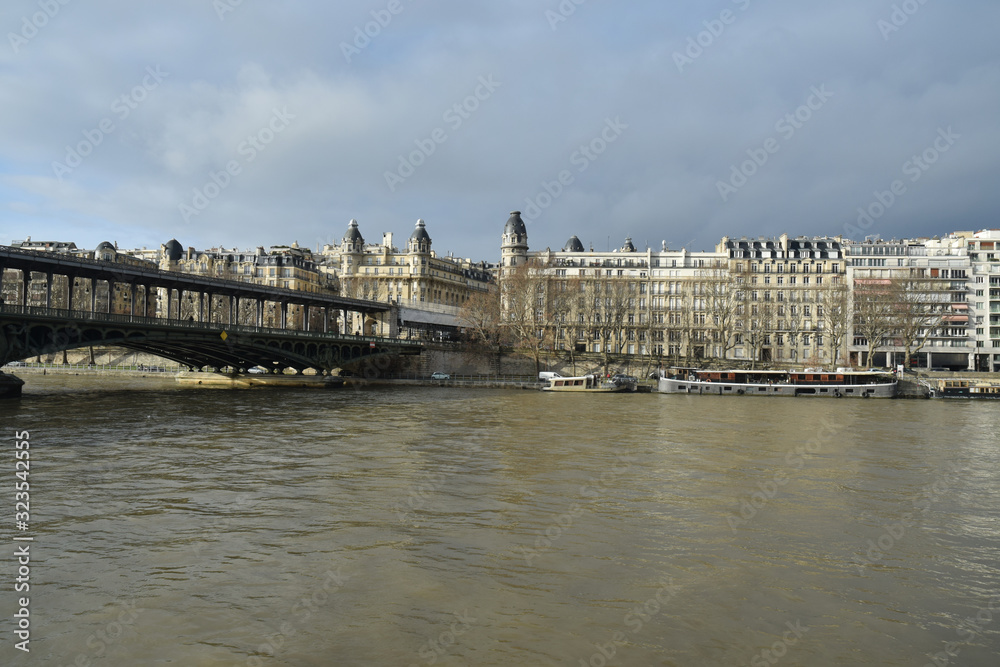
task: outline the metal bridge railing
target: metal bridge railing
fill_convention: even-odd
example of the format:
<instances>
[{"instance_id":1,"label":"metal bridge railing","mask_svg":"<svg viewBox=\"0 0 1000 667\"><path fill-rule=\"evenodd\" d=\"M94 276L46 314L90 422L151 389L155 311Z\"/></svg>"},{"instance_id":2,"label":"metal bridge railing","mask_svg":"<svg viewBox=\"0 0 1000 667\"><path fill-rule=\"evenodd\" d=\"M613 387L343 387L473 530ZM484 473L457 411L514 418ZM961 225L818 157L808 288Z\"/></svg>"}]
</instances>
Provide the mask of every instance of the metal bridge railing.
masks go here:
<instances>
[{"instance_id":1,"label":"metal bridge railing","mask_svg":"<svg viewBox=\"0 0 1000 667\"><path fill-rule=\"evenodd\" d=\"M136 315L46 308L38 306L4 305L0 306L0 314L61 320L71 323L78 322L92 322L116 324L125 324L145 326L207 331L220 334L224 331L228 334L255 334L287 336L313 340L323 340L364 344L403 344L415 346L424 346L423 342L399 338L343 334L337 333L263 327L252 325L148 317Z\"/></svg>"}]
</instances>

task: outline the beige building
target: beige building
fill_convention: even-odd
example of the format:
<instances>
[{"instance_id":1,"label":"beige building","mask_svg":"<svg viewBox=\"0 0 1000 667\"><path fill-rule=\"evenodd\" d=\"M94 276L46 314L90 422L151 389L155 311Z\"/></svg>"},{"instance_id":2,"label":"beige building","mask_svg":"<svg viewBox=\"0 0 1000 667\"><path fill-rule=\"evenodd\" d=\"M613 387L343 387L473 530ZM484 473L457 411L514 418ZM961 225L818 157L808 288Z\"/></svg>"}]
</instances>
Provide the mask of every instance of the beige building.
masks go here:
<instances>
[{"instance_id":1,"label":"beige building","mask_svg":"<svg viewBox=\"0 0 1000 667\"><path fill-rule=\"evenodd\" d=\"M274 246L267 250L260 246L255 251L218 248L202 251L189 248L185 251L179 242L172 240L162 246L157 253L158 262L161 269L309 292L337 293L338 287L335 277L321 270L311 251L294 243L290 246ZM136 255L141 251L133 251Z\"/></svg>"},{"instance_id":2,"label":"beige building","mask_svg":"<svg viewBox=\"0 0 1000 667\"><path fill-rule=\"evenodd\" d=\"M621 247L610 251L587 250L577 236L572 236L561 250L529 251L526 227L518 211L511 212L502 236L500 276L504 316L509 325L516 319L535 323L532 334L546 347L559 350L668 357L675 361L725 355L726 346L713 316L711 295L726 272L727 254L721 251L696 252L667 249L664 241L660 250L637 250L629 237Z\"/></svg>"},{"instance_id":3,"label":"beige building","mask_svg":"<svg viewBox=\"0 0 1000 667\"><path fill-rule=\"evenodd\" d=\"M475 263L468 259L438 256L432 248L432 241L423 220L418 220L403 249L395 246L392 232L383 233L381 243L366 243L356 220L351 220L340 244L323 246L319 270L339 280L342 296L388 302L401 306L402 313L419 311L438 313L441 325L456 328L458 313L473 293L488 291L494 279L486 262ZM403 321L404 328L409 328L409 321ZM427 324L428 316L421 319Z\"/></svg>"},{"instance_id":4,"label":"beige building","mask_svg":"<svg viewBox=\"0 0 1000 667\"><path fill-rule=\"evenodd\" d=\"M729 279L740 291L737 295L733 359L821 366L835 364L845 356L844 342L850 322L846 313L838 320L836 309L836 294L845 295L846 269L841 238L791 237L785 234L777 238L739 239L723 238L716 250L727 254Z\"/></svg>"}]
</instances>

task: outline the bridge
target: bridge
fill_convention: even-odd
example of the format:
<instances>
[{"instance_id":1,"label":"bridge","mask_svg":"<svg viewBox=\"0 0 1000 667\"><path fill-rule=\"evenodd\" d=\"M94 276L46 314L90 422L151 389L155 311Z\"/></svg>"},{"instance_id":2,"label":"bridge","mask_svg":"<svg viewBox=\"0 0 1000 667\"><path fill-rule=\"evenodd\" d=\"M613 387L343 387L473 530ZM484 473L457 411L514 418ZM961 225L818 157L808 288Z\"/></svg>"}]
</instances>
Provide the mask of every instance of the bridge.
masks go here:
<instances>
[{"instance_id":1,"label":"bridge","mask_svg":"<svg viewBox=\"0 0 1000 667\"><path fill-rule=\"evenodd\" d=\"M256 366L277 374L292 369L300 373L310 369L322 374L366 358L388 355L420 354L422 344L398 338L398 310L390 304L161 270L152 263L119 255L122 261L110 262L59 253L28 251L0 246L0 305L0 365L30 357L88 346L117 346L161 356L197 370L245 372ZM349 314L362 321L368 335L346 334Z\"/></svg>"}]
</instances>

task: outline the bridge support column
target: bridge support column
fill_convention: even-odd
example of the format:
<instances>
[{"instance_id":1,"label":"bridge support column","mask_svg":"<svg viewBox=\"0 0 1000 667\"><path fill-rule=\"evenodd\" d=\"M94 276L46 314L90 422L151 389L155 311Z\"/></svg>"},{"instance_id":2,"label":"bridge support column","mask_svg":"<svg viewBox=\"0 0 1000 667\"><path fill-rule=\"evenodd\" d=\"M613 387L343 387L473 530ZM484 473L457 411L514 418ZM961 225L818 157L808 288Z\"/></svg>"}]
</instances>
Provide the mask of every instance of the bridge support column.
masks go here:
<instances>
[{"instance_id":1,"label":"bridge support column","mask_svg":"<svg viewBox=\"0 0 1000 667\"><path fill-rule=\"evenodd\" d=\"M51 310L52 306L52 291L53 279L54 277L52 273L46 273L46 286L45 307Z\"/></svg>"},{"instance_id":2,"label":"bridge support column","mask_svg":"<svg viewBox=\"0 0 1000 667\"><path fill-rule=\"evenodd\" d=\"M28 298L29 286L31 279L31 272L26 270L22 270L21 292L20 297L20 305L24 306L28 306Z\"/></svg>"},{"instance_id":3,"label":"bridge support column","mask_svg":"<svg viewBox=\"0 0 1000 667\"><path fill-rule=\"evenodd\" d=\"M284 330L287 326L287 322L288 306L287 302L280 302L280 328Z\"/></svg>"},{"instance_id":4,"label":"bridge support column","mask_svg":"<svg viewBox=\"0 0 1000 667\"><path fill-rule=\"evenodd\" d=\"M310 331L310 308L308 304L303 306L303 331Z\"/></svg>"}]
</instances>

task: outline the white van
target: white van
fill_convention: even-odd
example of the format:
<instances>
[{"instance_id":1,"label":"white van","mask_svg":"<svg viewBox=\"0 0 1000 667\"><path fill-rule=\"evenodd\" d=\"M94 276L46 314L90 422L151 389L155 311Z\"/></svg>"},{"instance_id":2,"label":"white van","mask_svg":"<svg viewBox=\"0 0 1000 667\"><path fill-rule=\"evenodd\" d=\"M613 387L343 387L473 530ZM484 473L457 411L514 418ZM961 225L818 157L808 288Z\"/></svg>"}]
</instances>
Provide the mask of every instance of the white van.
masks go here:
<instances>
[{"instance_id":1,"label":"white van","mask_svg":"<svg viewBox=\"0 0 1000 667\"><path fill-rule=\"evenodd\" d=\"M558 378L563 377L560 373L556 372L547 371L539 372L538 381L547 381L553 378Z\"/></svg>"}]
</instances>

